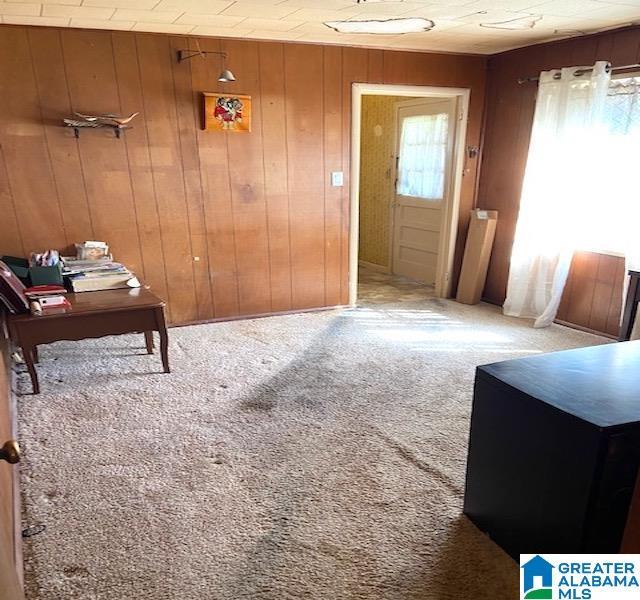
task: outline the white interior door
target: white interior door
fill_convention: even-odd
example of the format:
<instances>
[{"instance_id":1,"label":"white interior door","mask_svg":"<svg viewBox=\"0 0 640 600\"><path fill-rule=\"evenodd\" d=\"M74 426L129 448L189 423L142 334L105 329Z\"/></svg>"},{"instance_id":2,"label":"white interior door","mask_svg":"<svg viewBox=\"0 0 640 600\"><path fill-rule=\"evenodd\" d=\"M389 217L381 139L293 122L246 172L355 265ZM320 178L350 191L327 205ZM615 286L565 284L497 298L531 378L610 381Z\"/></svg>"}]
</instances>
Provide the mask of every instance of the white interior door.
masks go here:
<instances>
[{"instance_id":1,"label":"white interior door","mask_svg":"<svg viewBox=\"0 0 640 600\"><path fill-rule=\"evenodd\" d=\"M452 161L456 120L456 100L452 98L440 98L397 103L396 175L395 198L393 204L393 227L392 260L393 273L433 285L435 284L440 250L443 218L443 206L448 200L451 188Z\"/></svg>"}]
</instances>

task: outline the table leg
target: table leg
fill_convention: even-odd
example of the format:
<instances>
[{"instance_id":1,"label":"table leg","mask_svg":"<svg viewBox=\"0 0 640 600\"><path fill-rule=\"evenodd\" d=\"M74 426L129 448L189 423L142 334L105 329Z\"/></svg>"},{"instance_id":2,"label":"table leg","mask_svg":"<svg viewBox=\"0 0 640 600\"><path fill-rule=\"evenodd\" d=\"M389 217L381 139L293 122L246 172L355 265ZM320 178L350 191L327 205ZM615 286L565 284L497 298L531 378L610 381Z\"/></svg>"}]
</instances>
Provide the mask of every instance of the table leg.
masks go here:
<instances>
[{"instance_id":1,"label":"table leg","mask_svg":"<svg viewBox=\"0 0 640 600\"><path fill-rule=\"evenodd\" d=\"M38 348L37 346L33 346L33 352L34 362L35 364L39 364L39 355Z\"/></svg>"},{"instance_id":2,"label":"table leg","mask_svg":"<svg viewBox=\"0 0 640 600\"><path fill-rule=\"evenodd\" d=\"M638 287L639 278L632 276L630 278L624 310L623 314L623 318L620 330L619 341L626 341L630 339L637 311L638 304L639 286Z\"/></svg>"},{"instance_id":3,"label":"table leg","mask_svg":"<svg viewBox=\"0 0 640 600\"><path fill-rule=\"evenodd\" d=\"M166 374L170 372L168 357L168 337L163 308L155 308L155 316L160 338L160 349L163 367Z\"/></svg>"},{"instance_id":4,"label":"table leg","mask_svg":"<svg viewBox=\"0 0 640 600\"><path fill-rule=\"evenodd\" d=\"M147 353L149 354L153 354L154 345L153 332L154 331L145 331L144 333L145 337L145 341Z\"/></svg>"},{"instance_id":5,"label":"table leg","mask_svg":"<svg viewBox=\"0 0 640 600\"><path fill-rule=\"evenodd\" d=\"M40 392L38 378L34 363L34 347L26 347L22 346L22 351L25 361L30 377L32 385L33 394L39 394Z\"/></svg>"}]
</instances>

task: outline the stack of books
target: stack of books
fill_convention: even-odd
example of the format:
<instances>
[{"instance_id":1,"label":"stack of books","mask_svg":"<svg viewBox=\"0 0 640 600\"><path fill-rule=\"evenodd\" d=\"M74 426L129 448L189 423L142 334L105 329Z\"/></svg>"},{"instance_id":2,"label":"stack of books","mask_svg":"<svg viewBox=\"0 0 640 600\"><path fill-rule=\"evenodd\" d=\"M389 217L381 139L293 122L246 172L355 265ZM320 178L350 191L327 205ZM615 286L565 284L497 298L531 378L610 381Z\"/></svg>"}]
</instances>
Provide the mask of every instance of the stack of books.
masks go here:
<instances>
[{"instance_id":1,"label":"stack of books","mask_svg":"<svg viewBox=\"0 0 640 600\"><path fill-rule=\"evenodd\" d=\"M63 261L63 276L68 279L70 288L74 292L96 291L141 286L133 274L121 263L113 262L109 257L85 260L65 257Z\"/></svg>"}]
</instances>

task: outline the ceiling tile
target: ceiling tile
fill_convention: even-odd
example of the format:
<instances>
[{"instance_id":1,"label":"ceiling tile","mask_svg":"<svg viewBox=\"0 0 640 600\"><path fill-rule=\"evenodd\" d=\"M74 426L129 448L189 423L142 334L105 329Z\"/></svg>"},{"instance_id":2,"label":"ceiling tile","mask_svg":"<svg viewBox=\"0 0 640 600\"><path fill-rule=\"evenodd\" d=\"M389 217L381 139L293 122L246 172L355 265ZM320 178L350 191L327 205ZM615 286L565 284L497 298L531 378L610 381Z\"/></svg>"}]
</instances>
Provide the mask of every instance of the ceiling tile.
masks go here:
<instances>
[{"instance_id":1,"label":"ceiling tile","mask_svg":"<svg viewBox=\"0 0 640 600\"><path fill-rule=\"evenodd\" d=\"M39 16L41 8L40 4L30 3L0 3L0 14L8 16Z\"/></svg>"},{"instance_id":2,"label":"ceiling tile","mask_svg":"<svg viewBox=\"0 0 640 600\"><path fill-rule=\"evenodd\" d=\"M303 21L315 21L319 22L335 20L345 20L355 16L356 11L334 10L319 8L303 8L291 13L283 18L300 22Z\"/></svg>"},{"instance_id":3,"label":"ceiling tile","mask_svg":"<svg viewBox=\"0 0 640 600\"><path fill-rule=\"evenodd\" d=\"M81 18L72 18L70 24L71 27L94 29L103 29L122 30L124 31L132 29L135 23L130 21L109 21Z\"/></svg>"},{"instance_id":4,"label":"ceiling tile","mask_svg":"<svg viewBox=\"0 0 640 600\"><path fill-rule=\"evenodd\" d=\"M150 10L146 11L142 10L118 9L112 17L113 20L125 20L146 23L172 23L181 16L182 12L180 11L170 11Z\"/></svg>"},{"instance_id":5,"label":"ceiling tile","mask_svg":"<svg viewBox=\"0 0 640 600\"><path fill-rule=\"evenodd\" d=\"M341 11L349 12L356 11L355 14L358 18L366 17L372 14L383 14L392 17L400 17L409 12L423 12L427 13L429 10L429 5L417 2L379 2L375 3L362 3L358 5L351 3ZM328 8L324 2L322 2L323 8Z\"/></svg>"},{"instance_id":6,"label":"ceiling tile","mask_svg":"<svg viewBox=\"0 0 640 600\"><path fill-rule=\"evenodd\" d=\"M278 40L283 41L293 41L298 39L294 33L290 32L277 31L261 30L253 30L246 36L252 39Z\"/></svg>"},{"instance_id":7,"label":"ceiling tile","mask_svg":"<svg viewBox=\"0 0 640 600\"><path fill-rule=\"evenodd\" d=\"M473 5L474 10L503 10L516 11L535 12L530 7L540 4L540 0L477 0Z\"/></svg>"},{"instance_id":8,"label":"ceiling tile","mask_svg":"<svg viewBox=\"0 0 640 600\"><path fill-rule=\"evenodd\" d=\"M53 5L45 5L42 9L42 16L50 17L74 17L92 19L101 19L108 20L116 10L113 8L106 8L79 6Z\"/></svg>"},{"instance_id":9,"label":"ceiling tile","mask_svg":"<svg viewBox=\"0 0 640 600\"><path fill-rule=\"evenodd\" d=\"M235 16L220 14L200 14L187 12L180 16L175 22L179 24L187 24L203 26L226 27L232 27L238 24L244 20L244 17Z\"/></svg>"},{"instance_id":10,"label":"ceiling tile","mask_svg":"<svg viewBox=\"0 0 640 600\"><path fill-rule=\"evenodd\" d=\"M594 0L551 0L546 2L534 5L528 8L529 11L544 15L563 16L572 16L584 14L589 11L604 7L603 4Z\"/></svg>"},{"instance_id":11,"label":"ceiling tile","mask_svg":"<svg viewBox=\"0 0 640 600\"><path fill-rule=\"evenodd\" d=\"M243 27L249 27L256 30L279 31L288 31L304 23L302 21L297 21L281 19L271 19L253 18L249 17L242 22Z\"/></svg>"},{"instance_id":12,"label":"ceiling tile","mask_svg":"<svg viewBox=\"0 0 640 600\"><path fill-rule=\"evenodd\" d=\"M237 16L263 18L273 18L271 19L281 18L290 14L298 9L289 6L274 4L270 5L261 3L236 1L229 7L224 10L223 14L235 15Z\"/></svg>"},{"instance_id":13,"label":"ceiling tile","mask_svg":"<svg viewBox=\"0 0 640 600\"><path fill-rule=\"evenodd\" d=\"M584 12L581 16L591 19L607 19L611 20L626 19L630 21L640 18L640 6L610 5L605 5L605 6ZM597 4L601 4L599 1Z\"/></svg>"},{"instance_id":14,"label":"ceiling tile","mask_svg":"<svg viewBox=\"0 0 640 600\"><path fill-rule=\"evenodd\" d=\"M247 35L251 32L251 28L243 28L241 25L237 27L225 27L209 26L203 25L205 26L196 26L191 32L192 35L220 37L243 37Z\"/></svg>"},{"instance_id":15,"label":"ceiling tile","mask_svg":"<svg viewBox=\"0 0 640 600\"><path fill-rule=\"evenodd\" d=\"M278 6L289 8L293 11L302 8L317 8L319 3L318 0L285 0L284 2L280 2ZM339 10L345 8L351 7L355 4L354 0L321 0L322 7L331 10Z\"/></svg>"},{"instance_id":16,"label":"ceiling tile","mask_svg":"<svg viewBox=\"0 0 640 600\"><path fill-rule=\"evenodd\" d=\"M82 6L93 7L122 8L131 8L134 3L130 0L82 0ZM134 8L145 10L154 8L158 4L158 0L136 0ZM61 4L64 2L59 2L57 3Z\"/></svg>"},{"instance_id":17,"label":"ceiling tile","mask_svg":"<svg viewBox=\"0 0 640 600\"><path fill-rule=\"evenodd\" d=\"M70 19L63 17L47 17L23 15L10 15L6 13L2 15L2 24L8 24L27 25L44 26L63 27L68 26Z\"/></svg>"},{"instance_id":18,"label":"ceiling tile","mask_svg":"<svg viewBox=\"0 0 640 600\"><path fill-rule=\"evenodd\" d=\"M233 0L154 0L154 4L151 8L158 10L175 10L187 12L214 14L221 12L233 4ZM129 1L127 6L131 7L132 3ZM145 7L137 6L134 8L147 8ZM103 1L111 1L109 0L100 0ZM84 1L86 5L87 0Z\"/></svg>"},{"instance_id":19,"label":"ceiling tile","mask_svg":"<svg viewBox=\"0 0 640 600\"><path fill-rule=\"evenodd\" d=\"M190 25L184 25L167 23L151 22L138 22L133 26L132 30L137 31L160 33L187 34L191 32L194 27Z\"/></svg>"},{"instance_id":20,"label":"ceiling tile","mask_svg":"<svg viewBox=\"0 0 640 600\"><path fill-rule=\"evenodd\" d=\"M617 5L615 4L634 6L640 6L640 0L606 0L606 3L612 5Z\"/></svg>"},{"instance_id":21,"label":"ceiling tile","mask_svg":"<svg viewBox=\"0 0 640 600\"><path fill-rule=\"evenodd\" d=\"M475 8L473 5L461 6L448 5L444 6L435 6L428 6L423 9L413 9L402 15L403 17L412 16L419 16L431 19L437 22L439 19L448 20L454 20L481 12L480 9Z\"/></svg>"},{"instance_id":22,"label":"ceiling tile","mask_svg":"<svg viewBox=\"0 0 640 600\"><path fill-rule=\"evenodd\" d=\"M39 0L38 4L42 4L44 5L49 4L72 5L78 6L82 4L82 0ZM22 2L25 0L6 0L9 3Z\"/></svg>"}]
</instances>

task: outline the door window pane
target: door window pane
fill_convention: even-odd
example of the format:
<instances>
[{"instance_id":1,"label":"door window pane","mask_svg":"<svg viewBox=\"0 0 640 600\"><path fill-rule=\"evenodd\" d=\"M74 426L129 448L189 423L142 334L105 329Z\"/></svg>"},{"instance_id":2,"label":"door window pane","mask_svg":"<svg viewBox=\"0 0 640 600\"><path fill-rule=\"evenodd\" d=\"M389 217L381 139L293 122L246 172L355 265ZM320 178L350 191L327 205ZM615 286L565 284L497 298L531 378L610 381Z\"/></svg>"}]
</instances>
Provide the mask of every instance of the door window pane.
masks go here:
<instances>
[{"instance_id":1,"label":"door window pane","mask_svg":"<svg viewBox=\"0 0 640 600\"><path fill-rule=\"evenodd\" d=\"M437 200L443 199L444 193L447 142L448 136L448 113L412 116L402 119L402 123L398 169L397 194L402 195Z\"/></svg>"}]
</instances>

